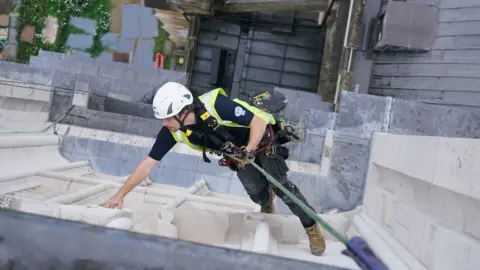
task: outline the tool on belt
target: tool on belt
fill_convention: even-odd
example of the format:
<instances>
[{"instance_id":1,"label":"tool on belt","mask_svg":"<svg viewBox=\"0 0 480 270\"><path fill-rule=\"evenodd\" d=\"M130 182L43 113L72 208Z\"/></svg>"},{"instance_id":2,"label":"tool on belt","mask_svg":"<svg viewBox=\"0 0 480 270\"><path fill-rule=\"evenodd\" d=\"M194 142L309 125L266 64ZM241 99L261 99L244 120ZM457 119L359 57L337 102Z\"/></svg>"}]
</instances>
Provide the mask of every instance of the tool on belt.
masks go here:
<instances>
[{"instance_id":1,"label":"tool on belt","mask_svg":"<svg viewBox=\"0 0 480 270\"><path fill-rule=\"evenodd\" d=\"M363 270L387 270L389 269L373 252L368 245L365 240L360 237L353 237L349 240L334 229L326 222L316 214L316 212L306 205L294 195L284 187L273 177L251 159L248 159L248 164L253 166L260 172L276 187L282 191L293 201L307 214L316 221L327 231L339 241L347 247L347 249L341 253L352 258ZM242 160L231 154L223 153L227 156L236 161L241 162Z\"/></svg>"}]
</instances>

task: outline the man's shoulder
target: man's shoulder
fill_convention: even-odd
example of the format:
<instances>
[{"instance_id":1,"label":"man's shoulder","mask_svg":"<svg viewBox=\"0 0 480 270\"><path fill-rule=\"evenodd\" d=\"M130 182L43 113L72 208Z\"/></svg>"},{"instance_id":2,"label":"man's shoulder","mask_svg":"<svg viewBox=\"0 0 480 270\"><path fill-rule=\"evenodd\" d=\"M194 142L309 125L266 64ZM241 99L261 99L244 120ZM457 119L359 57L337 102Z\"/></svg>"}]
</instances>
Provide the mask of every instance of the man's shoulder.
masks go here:
<instances>
[{"instance_id":1,"label":"man's shoulder","mask_svg":"<svg viewBox=\"0 0 480 270\"><path fill-rule=\"evenodd\" d=\"M166 139L173 138L173 136L170 130L167 128L162 127L158 133L156 139L158 140L162 140Z\"/></svg>"}]
</instances>

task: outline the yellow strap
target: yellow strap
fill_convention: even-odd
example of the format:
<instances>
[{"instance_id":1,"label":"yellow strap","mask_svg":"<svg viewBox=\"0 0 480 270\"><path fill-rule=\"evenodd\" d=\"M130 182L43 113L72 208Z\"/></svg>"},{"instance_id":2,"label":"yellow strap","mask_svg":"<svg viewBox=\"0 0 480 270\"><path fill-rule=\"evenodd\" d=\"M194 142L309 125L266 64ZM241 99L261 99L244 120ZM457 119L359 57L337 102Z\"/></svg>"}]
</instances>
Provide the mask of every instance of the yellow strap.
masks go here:
<instances>
[{"instance_id":1,"label":"yellow strap","mask_svg":"<svg viewBox=\"0 0 480 270\"><path fill-rule=\"evenodd\" d=\"M207 111L200 116L203 121L204 119L204 121L209 117L211 116L209 112Z\"/></svg>"}]
</instances>

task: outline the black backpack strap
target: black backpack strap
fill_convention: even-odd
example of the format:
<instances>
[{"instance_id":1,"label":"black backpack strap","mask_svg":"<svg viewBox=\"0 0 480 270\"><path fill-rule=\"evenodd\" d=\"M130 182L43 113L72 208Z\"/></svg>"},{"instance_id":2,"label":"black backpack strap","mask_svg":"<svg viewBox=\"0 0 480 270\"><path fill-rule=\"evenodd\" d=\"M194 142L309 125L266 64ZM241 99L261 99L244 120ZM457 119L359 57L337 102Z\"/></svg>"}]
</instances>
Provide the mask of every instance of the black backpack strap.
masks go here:
<instances>
[{"instance_id":1,"label":"black backpack strap","mask_svg":"<svg viewBox=\"0 0 480 270\"><path fill-rule=\"evenodd\" d=\"M188 137L193 135L204 139L203 156L204 162L211 163L210 159L206 155L207 142L209 138L218 148L223 149L228 143L228 141L232 139L230 134L227 132L215 131L218 125L218 121L207 111L204 105L198 98L194 98L195 109L195 113L199 115L202 120L204 124L199 123L197 128L194 129L183 127L181 129Z\"/></svg>"},{"instance_id":2,"label":"black backpack strap","mask_svg":"<svg viewBox=\"0 0 480 270\"><path fill-rule=\"evenodd\" d=\"M205 107L205 105L197 98L195 98L194 101L196 113L198 113L198 114L204 123L210 128L214 130L218 125L218 123L215 117L214 117L209 113Z\"/></svg>"}]
</instances>

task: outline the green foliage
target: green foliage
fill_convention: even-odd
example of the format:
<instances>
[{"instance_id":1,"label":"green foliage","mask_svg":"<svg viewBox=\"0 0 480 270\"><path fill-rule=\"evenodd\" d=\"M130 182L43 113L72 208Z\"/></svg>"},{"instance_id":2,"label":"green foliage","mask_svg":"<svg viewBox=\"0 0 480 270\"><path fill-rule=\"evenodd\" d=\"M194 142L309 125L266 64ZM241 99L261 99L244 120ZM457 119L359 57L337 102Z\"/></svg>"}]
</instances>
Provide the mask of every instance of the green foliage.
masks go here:
<instances>
[{"instance_id":1,"label":"green foliage","mask_svg":"<svg viewBox=\"0 0 480 270\"><path fill-rule=\"evenodd\" d=\"M159 35L155 38L155 44L153 53L153 57L155 60L157 52L158 53L163 53L164 51L164 46L165 42L168 38L168 32L167 32L162 28L160 24L158 24L158 31ZM171 65L171 56L164 55L164 69L169 69Z\"/></svg>"},{"instance_id":2,"label":"green foliage","mask_svg":"<svg viewBox=\"0 0 480 270\"><path fill-rule=\"evenodd\" d=\"M44 44L40 38L37 38L34 44L19 42L17 54L17 58L19 62L27 63L31 55L37 55L40 49L59 52L65 52L69 49L66 45L69 34L80 34L84 32L68 24L71 17L81 17L95 20L97 23L96 35L94 37L94 45L88 50L94 58L102 53L104 49L100 41L101 36L108 32L110 21L110 12L112 5L109 0L23 0L20 7L19 16L20 21L18 30L20 34L24 25L33 25L36 29L36 33L40 35L45 25L45 21L48 16L56 17L59 26L58 31L58 35L55 44Z\"/></svg>"}]
</instances>

